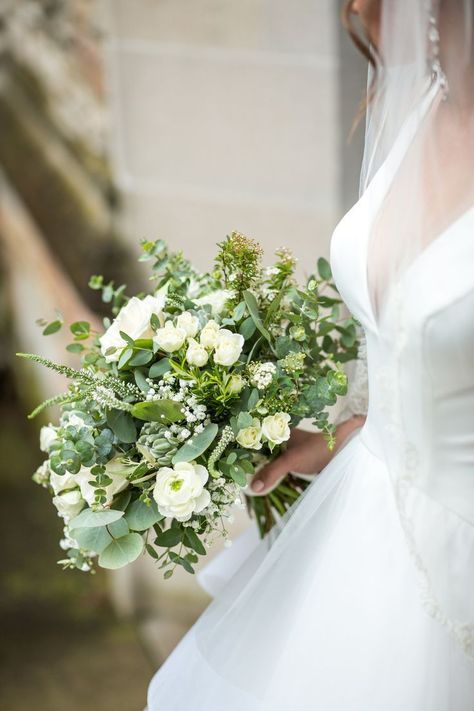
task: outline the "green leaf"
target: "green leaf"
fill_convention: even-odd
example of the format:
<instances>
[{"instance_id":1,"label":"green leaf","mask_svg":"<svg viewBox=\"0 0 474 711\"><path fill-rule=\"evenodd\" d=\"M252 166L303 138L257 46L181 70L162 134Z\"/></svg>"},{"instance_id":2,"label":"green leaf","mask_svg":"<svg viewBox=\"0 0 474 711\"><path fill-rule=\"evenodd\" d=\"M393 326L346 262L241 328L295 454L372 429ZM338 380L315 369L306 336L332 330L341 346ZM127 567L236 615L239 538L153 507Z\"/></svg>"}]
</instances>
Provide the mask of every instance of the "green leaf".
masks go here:
<instances>
[{"instance_id":1,"label":"green leaf","mask_svg":"<svg viewBox=\"0 0 474 711\"><path fill-rule=\"evenodd\" d=\"M236 322L240 321L244 315L246 308L246 303L244 302L240 302L235 308L233 313L233 317Z\"/></svg>"},{"instance_id":2,"label":"green leaf","mask_svg":"<svg viewBox=\"0 0 474 711\"><path fill-rule=\"evenodd\" d=\"M182 407L179 403L169 399L154 401L145 401L137 403L132 407L131 414L138 419L146 421L160 422L164 423L171 422L177 422L182 420L184 416Z\"/></svg>"},{"instance_id":3,"label":"green leaf","mask_svg":"<svg viewBox=\"0 0 474 711\"><path fill-rule=\"evenodd\" d=\"M174 563L178 565L180 565L188 572L192 574L194 574L194 570L191 564L183 557L171 551L170 556L170 560Z\"/></svg>"},{"instance_id":4,"label":"green leaf","mask_svg":"<svg viewBox=\"0 0 474 711\"><path fill-rule=\"evenodd\" d=\"M46 336L51 335L57 332L62 328L63 322L59 320L55 320L47 325L42 332L42 335Z\"/></svg>"},{"instance_id":5,"label":"green leaf","mask_svg":"<svg viewBox=\"0 0 474 711\"><path fill-rule=\"evenodd\" d=\"M135 353L129 362L129 365L134 367L137 366L142 366L147 364L153 359L154 355L151 350L140 350L135 352Z\"/></svg>"},{"instance_id":6,"label":"green leaf","mask_svg":"<svg viewBox=\"0 0 474 711\"><path fill-rule=\"evenodd\" d=\"M210 422L201 433L192 435L176 453L172 459L172 463L176 464L179 462L188 462L196 459L205 452L212 443L216 437L218 432L218 425Z\"/></svg>"},{"instance_id":7,"label":"green leaf","mask_svg":"<svg viewBox=\"0 0 474 711\"><path fill-rule=\"evenodd\" d=\"M134 351L131 347L126 347L122 352L119 358L117 366L120 369L124 368L133 355Z\"/></svg>"},{"instance_id":8,"label":"green leaf","mask_svg":"<svg viewBox=\"0 0 474 711\"><path fill-rule=\"evenodd\" d=\"M183 532L181 528L170 528L166 530L161 532L157 536L155 540L155 544L161 547L171 548L182 542L183 536Z\"/></svg>"},{"instance_id":9,"label":"green leaf","mask_svg":"<svg viewBox=\"0 0 474 711\"><path fill-rule=\"evenodd\" d=\"M144 531L150 528L156 523L164 518L159 512L155 501L148 505L139 499L131 502L125 513L125 518L131 530L138 531Z\"/></svg>"},{"instance_id":10,"label":"green leaf","mask_svg":"<svg viewBox=\"0 0 474 711\"><path fill-rule=\"evenodd\" d=\"M128 534L130 530L127 522L124 517L110 524L106 527L111 536L115 539L120 538Z\"/></svg>"},{"instance_id":11,"label":"green leaf","mask_svg":"<svg viewBox=\"0 0 474 711\"><path fill-rule=\"evenodd\" d=\"M128 344L133 347L135 343L134 339L127 334L127 333L123 331L119 331L119 333L122 339Z\"/></svg>"},{"instance_id":12,"label":"green leaf","mask_svg":"<svg viewBox=\"0 0 474 711\"><path fill-rule=\"evenodd\" d=\"M256 327L260 332L265 339L271 344L272 342L271 336L270 334L263 324L259 314L259 309L257 300L253 293L247 290L245 290L243 294L247 307Z\"/></svg>"},{"instance_id":13,"label":"green leaf","mask_svg":"<svg viewBox=\"0 0 474 711\"><path fill-rule=\"evenodd\" d=\"M206 550L202 542L194 530L190 527L186 527L185 532L185 543L195 551L201 555L205 555L207 551Z\"/></svg>"},{"instance_id":14,"label":"green leaf","mask_svg":"<svg viewBox=\"0 0 474 711\"><path fill-rule=\"evenodd\" d=\"M243 336L246 341L252 337L256 330L256 326L252 317L247 317L241 324L239 328L239 333Z\"/></svg>"},{"instance_id":15,"label":"green leaf","mask_svg":"<svg viewBox=\"0 0 474 711\"><path fill-rule=\"evenodd\" d=\"M145 548L149 555L155 559L155 560L159 558L159 554L158 553L153 547L153 546L147 543L145 544Z\"/></svg>"},{"instance_id":16,"label":"green leaf","mask_svg":"<svg viewBox=\"0 0 474 711\"><path fill-rule=\"evenodd\" d=\"M74 353L79 353L83 351L85 347L80 343L76 342L70 344L66 346L66 350L69 352Z\"/></svg>"},{"instance_id":17,"label":"green leaf","mask_svg":"<svg viewBox=\"0 0 474 711\"><path fill-rule=\"evenodd\" d=\"M332 276L331 268L329 263L324 257L319 257L317 264L318 272L322 279L326 280L330 280Z\"/></svg>"},{"instance_id":18,"label":"green leaf","mask_svg":"<svg viewBox=\"0 0 474 711\"><path fill-rule=\"evenodd\" d=\"M143 540L140 534L134 532L126 535L113 541L102 551L99 557L99 565L104 568L113 569L121 568L137 559L143 550L144 544Z\"/></svg>"},{"instance_id":19,"label":"green leaf","mask_svg":"<svg viewBox=\"0 0 474 711\"><path fill-rule=\"evenodd\" d=\"M137 431L135 424L132 417L129 413L119 410L107 410L107 423L119 440L125 443L133 443L136 441Z\"/></svg>"},{"instance_id":20,"label":"green leaf","mask_svg":"<svg viewBox=\"0 0 474 711\"><path fill-rule=\"evenodd\" d=\"M71 529L69 535L79 543L80 547L94 552L99 554L113 541L112 537L105 526L99 526L101 527Z\"/></svg>"},{"instance_id":21,"label":"green leaf","mask_svg":"<svg viewBox=\"0 0 474 711\"><path fill-rule=\"evenodd\" d=\"M109 509L101 511L94 511L88 508L83 511L77 516L70 521L69 526L71 528L91 528L99 526L104 526L112 523L123 517L124 513L123 511Z\"/></svg>"},{"instance_id":22,"label":"green leaf","mask_svg":"<svg viewBox=\"0 0 474 711\"><path fill-rule=\"evenodd\" d=\"M247 406L249 410L252 410L256 405L260 397L258 389L254 388L251 392L249 397Z\"/></svg>"},{"instance_id":23,"label":"green leaf","mask_svg":"<svg viewBox=\"0 0 474 711\"><path fill-rule=\"evenodd\" d=\"M150 367L149 374L149 378L158 378L171 370L171 366L168 358L163 358L155 363Z\"/></svg>"},{"instance_id":24,"label":"green leaf","mask_svg":"<svg viewBox=\"0 0 474 711\"><path fill-rule=\"evenodd\" d=\"M137 385L143 393L147 393L150 388L149 384L147 382L147 376L144 374L147 372L142 369L136 369L134 372L134 378Z\"/></svg>"},{"instance_id":25,"label":"green leaf","mask_svg":"<svg viewBox=\"0 0 474 711\"><path fill-rule=\"evenodd\" d=\"M229 472L231 477L239 486L244 487L247 483L247 479L245 471L241 467L237 465L231 465L229 468Z\"/></svg>"},{"instance_id":26,"label":"green leaf","mask_svg":"<svg viewBox=\"0 0 474 711\"><path fill-rule=\"evenodd\" d=\"M82 339L85 337L87 338L90 334L90 324L85 321L77 321L70 325L70 330L73 335Z\"/></svg>"}]
</instances>

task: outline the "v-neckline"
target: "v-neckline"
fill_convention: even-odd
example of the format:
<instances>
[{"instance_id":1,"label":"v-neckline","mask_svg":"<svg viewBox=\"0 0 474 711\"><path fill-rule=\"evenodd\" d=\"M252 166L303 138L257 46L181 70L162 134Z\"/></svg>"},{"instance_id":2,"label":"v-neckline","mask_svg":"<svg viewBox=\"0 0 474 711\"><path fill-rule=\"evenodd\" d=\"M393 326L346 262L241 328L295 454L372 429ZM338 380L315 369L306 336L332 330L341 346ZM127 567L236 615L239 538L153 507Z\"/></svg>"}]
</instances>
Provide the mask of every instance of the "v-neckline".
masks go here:
<instances>
[{"instance_id":1,"label":"v-neckline","mask_svg":"<svg viewBox=\"0 0 474 711\"><path fill-rule=\"evenodd\" d=\"M444 229L421 251L395 280L391 290L392 292L383 303L381 312L377 314L374 307L373 300L370 293L370 285L368 273L369 259L369 249L370 239L366 239L365 276L364 280L366 296L368 304L368 312L372 326L373 331L377 333L382 320L393 295L393 292L397 290L410 275L413 270L417 268L432 251L444 243L450 233L458 227L458 225L472 213L474 214L474 204L467 208Z\"/></svg>"}]
</instances>

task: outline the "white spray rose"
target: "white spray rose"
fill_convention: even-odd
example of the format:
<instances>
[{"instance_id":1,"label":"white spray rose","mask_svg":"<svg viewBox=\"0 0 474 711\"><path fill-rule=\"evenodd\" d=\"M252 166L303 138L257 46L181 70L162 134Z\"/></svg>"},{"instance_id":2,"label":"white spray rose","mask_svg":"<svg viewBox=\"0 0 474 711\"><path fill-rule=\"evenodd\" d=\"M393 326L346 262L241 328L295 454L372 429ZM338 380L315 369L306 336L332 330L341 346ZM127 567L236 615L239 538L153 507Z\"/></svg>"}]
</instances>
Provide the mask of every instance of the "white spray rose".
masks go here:
<instances>
[{"instance_id":1,"label":"white spray rose","mask_svg":"<svg viewBox=\"0 0 474 711\"><path fill-rule=\"evenodd\" d=\"M182 462L177 464L173 468L163 467L158 470L153 492L153 496L158 506L159 512L164 516L177 519L179 521L188 521L194 513L200 513L210 502L210 494L204 487L208 479L208 472L205 467L192 463Z\"/></svg>"},{"instance_id":2,"label":"white spray rose","mask_svg":"<svg viewBox=\"0 0 474 711\"><path fill-rule=\"evenodd\" d=\"M40 448L42 452L48 453L50 448L53 443L57 438L57 430L51 425L43 426L40 431Z\"/></svg>"},{"instance_id":3,"label":"white spray rose","mask_svg":"<svg viewBox=\"0 0 474 711\"><path fill-rule=\"evenodd\" d=\"M177 322L177 326L185 330L188 337L193 338L195 337L198 331L199 327L199 319L195 316L193 316L190 312L186 311L178 315Z\"/></svg>"},{"instance_id":4,"label":"white spray rose","mask_svg":"<svg viewBox=\"0 0 474 711\"><path fill-rule=\"evenodd\" d=\"M180 349L183 345L187 336L186 331L182 328L174 326L173 321L166 321L165 326L162 328L158 329L154 338L154 342L158 345L159 348L167 352L174 352Z\"/></svg>"},{"instance_id":5,"label":"white spray rose","mask_svg":"<svg viewBox=\"0 0 474 711\"><path fill-rule=\"evenodd\" d=\"M217 342L215 348L214 359L215 363L226 366L231 366L237 361L242 351L244 343L244 337L240 334L236 334L227 329L220 329L217 336Z\"/></svg>"},{"instance_id":6,"label":"white spray rose","mask_svg":"<svg viewBox=\"0 0 474 711\"><path fill-rule=\"evenodd\" d=\"M75 479L75 476L67 472L62 475L60 475L51 470L49 478L49 483L53 490L55 495L57 495L64 491L72 489L77 487L77 483Z\"/></svg>"},{"instance_id":7,"label":"white spray rose","mask_svg":"<svg viewBox=\"0 0 474 711\"><path fill-rule=\"evenodd\" d=\"M208 361L209 356L208 353L204 347L194 339L190 339L188 347L186 353L186 360L190 365L194 365L198 367L203 367Z\"/></svg>"},{"instance_id":8,"label":"white spray rose","mask_svg":"<svg viewBox=\"0 0 474 711\"><path fill-rule=\"evenodd\" d=\"M89 482L95 480L88 467L81 467L80 471L75 476L75 481L79 486L83 497L90 507L94 503L96 490ZM106 497L105 506L109 506L112 502L114 496L126 488L129 483L124 475L114 473L114 467L106 465L106 474L112 479L112 483L105 487Z\"/></svg>"},{"instance_id":9,"label":"white spray rose","mask_svg":"<svg viewBox=\"0 0 474 711\"><path fill-rule=\"evenodd\" d=\"M68 490L56 496L52 500L59 514L66 522L78 515L85 506L85 502L79 489L74 489L72 490Z\"/></svg>"},{"instance_id":10,"label":"white spray rose","mask_svg":"<svg viewBox=\"0 0 474 711\"><path fill-rule=\"evenodd\" d=\"M206 324L201 331L199 339L201 344L206 348L211 349L215 348L217 341L219 330L219 325L216 321L211 319Z\"/></svg>"},{"instance_id":11,"label":"white spray rose","mask_svg":"<svg viewBox=\"0 0 474 711\"><path fill-rule=\"evenodd\" d=\"M107 362L119 361L120 351L126 344L120 334L120 330L125 333L135 340L141 338L151 338L153 334L150 324L150 319L153 313L162 319L162 313L165 303L165 294L160 294L156 296L147 295L143 300L133 296L121 310L109 328L99 340L101 345L101 350ZM118 350L106 356L107 350L113 346Z\"/></svg>"},{"instance_id":12,"label":"white spray rose","mask_svg":"<svg viewBox=\"0 0 474 711\"><path fill-rule=\"evenodd\" d=\"M258 418L254 418L252 425L241 429L238 433L236 440L243 448L258 450L262 447L261 439L262 435L262 430L260 422Z\"/></svg>"},{"instance_id":13,"label":"white spray rose","mask_svg":"<svg viewBox=\"0 0 474 711\"><path fill-rule=\"evenodd\" d=\"M232 295L230 291L222 289L223 290L217 290L196 299L194 299L194 303L201 305L211 305L211 310L213 315L218 316L223 310L226 303Z\"/></svg>"},{"instance_id":14,"label":"white spray rose","mask_svg":"<svg viewBox=\"0 0 474 711\"><path fill-rule=\"evenodd\" d=\"M229 381L229 389L233 394L237 394L241 392L245 385L245 379L239 374L237 373L232 375Z\"/></svg>"},{"instance_id":15,"label":"white spray rose","mask_svg":"<svg viewBox=\"0 0 474 711\"><path fill-rule=\"evenodd\" d=\"M264 437L273 445L281 444L289 439L291 433L290 430L289 423L291 419L290 415L286 413L281 412L270 416L265 417L262 423L262 432Z\"/></svg>"}]
</instances>

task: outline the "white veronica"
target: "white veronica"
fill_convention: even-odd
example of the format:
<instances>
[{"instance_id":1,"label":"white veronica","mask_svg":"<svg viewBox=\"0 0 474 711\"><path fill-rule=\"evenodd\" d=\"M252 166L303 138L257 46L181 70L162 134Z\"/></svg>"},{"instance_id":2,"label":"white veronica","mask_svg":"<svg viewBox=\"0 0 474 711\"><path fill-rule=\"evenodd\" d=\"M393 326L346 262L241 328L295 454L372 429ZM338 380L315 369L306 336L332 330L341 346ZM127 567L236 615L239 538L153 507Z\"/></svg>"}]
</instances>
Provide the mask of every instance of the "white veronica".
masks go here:
<instances>
[{"instance_id":1,"label":"white veronica","mask_svg":"<svg viewBox=\"0 0 474 711\"><path fill-rule=\"evenodd\" d=\"M262 424L262 432L264 437L273 445L280 444L289 439L291 433L290 430L289 423L291 419L290 415L286 413L281 412L264 418Z\"/></svg>"},{"instance_id":2,"label":"white veronica","mask_svg":"<svg viewBox=\"0 0 474 711\"><path fill-rule=\"evenodd\" d=\"M162 328L158 329L154 338L154 342L163 350L167 352L174 352L180 349L183 345L186 339L187 335L186 331L182 328L175 326L172 321L166 321L165 326Z\"/></svg>"},{"instance_id":3,"label":"white veronica","mask_svg":"<svg viewBox=\"0 0 474 711\"><path fill-rule=\"evenodd\" d=\"M121 310L111 325L99 340L101 345L101 350L107 362L113 362L118 360L120 356L120 350L125 346L125 342L119 333L122 331L135 340L139 338L150 338L153 334L150 324L150 319L152 314L156 314L162 320L162 313L165 303L165 294L160 294L156 296L148 295L143 300L133 296ZM112 347L116 348L115 352L107 355L107 350Z\"/></svg>"},{"instance_id":4,"label":"white veronica","mask_svg":"<svg viewBox=\"0 0 474 711\"><path fill-rule=\"evenodd\" d=\"M215 363L226 366L231 366L237 361L242 351L244 343L244 337L240 334L236 334L227 329L221 329L217 335L217 340L215 348L214 359Z\"/></svg>"},{"instance_id":5,"label":"white veronica","mask_svg":"<svg viewBox=\"0 0 474 711\"><path fill-rule=\"evenodd\" d=\"M190 365L194 365L198 367L203 367L208 361L209 356L208 353L204 347L194 339L190 339L188 347L186 353L186 360Z\"/></svg>"},{"instance_id":6,"label":"white veronica","mask_svg":"<svg viewBox=\"0 0 474 711\"><path fill-rule=\"evenodd\" d=\"M208 472L205 467L192 463L182 462L177 464L173 468L163 467L158 470L153 492L153 496L158 506L159 512L164 516L174 518L180 521L188 521L193 514L201 512L210 502L210 494L204 487L208 479Z\"/></svg>"},{"instance_id":7,"label":"white veronica","mask_svg":"<svg viewBox=\"0 0 474 711\"><path fill-rule=\"evenodd\" d=\"M195 337L198 331L199 327L199 319L195 316L194 316L189 312L185 311L178 316L177 321L177 326L185 330L188 337L193 338Z\"/></svg>"},{"instance_id":8,"label":"white veronica","mask_svg":"<svg viewBox=\"0 0 474 711\"><path fill-rule=\"evenodd\" d=\"M199 339L200 339L200 342L205 348L212 349L216 346L219 330L219 324L215 320L211 319L206 324L201 331Z\"/></svg>"}]
</instances>

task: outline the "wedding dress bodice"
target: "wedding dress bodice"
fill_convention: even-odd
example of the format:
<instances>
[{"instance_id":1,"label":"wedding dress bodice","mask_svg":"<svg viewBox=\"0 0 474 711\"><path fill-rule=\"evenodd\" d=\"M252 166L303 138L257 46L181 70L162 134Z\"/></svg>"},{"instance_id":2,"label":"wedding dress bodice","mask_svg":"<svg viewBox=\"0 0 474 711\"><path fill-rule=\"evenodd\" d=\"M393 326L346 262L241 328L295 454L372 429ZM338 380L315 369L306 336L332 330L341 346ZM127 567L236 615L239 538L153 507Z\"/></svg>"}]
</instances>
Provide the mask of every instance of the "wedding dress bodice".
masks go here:
<instances>
[{"instance_id":1,"label":"wedding dress bodice","mask_svg":"<svg viewBox=\"0 0 474 711\"><path fill-rule=\"evenodd\" d=\"M416 124L406 126L403 140L376 175L363 196L336 228L331 245L331 261L335 279L344 301L362 325L366 335L369 391L367 420L360 437L373 454L384 460L395 484L395 495L408 542L425 582L427 605L433 615L450 628L468 653L474 658L474 605L472 596L474 557L474 207L467 210L425 248L406 269L387 297L381 318L376 314L372 303L368 275L372 229L376 215L390 186L407 144L416 130Z\"/></svg>"}]
</instances>

